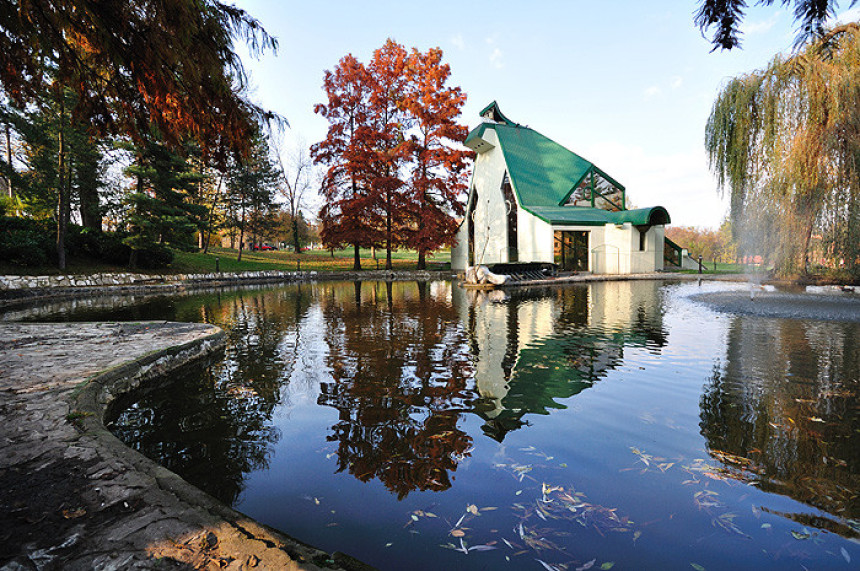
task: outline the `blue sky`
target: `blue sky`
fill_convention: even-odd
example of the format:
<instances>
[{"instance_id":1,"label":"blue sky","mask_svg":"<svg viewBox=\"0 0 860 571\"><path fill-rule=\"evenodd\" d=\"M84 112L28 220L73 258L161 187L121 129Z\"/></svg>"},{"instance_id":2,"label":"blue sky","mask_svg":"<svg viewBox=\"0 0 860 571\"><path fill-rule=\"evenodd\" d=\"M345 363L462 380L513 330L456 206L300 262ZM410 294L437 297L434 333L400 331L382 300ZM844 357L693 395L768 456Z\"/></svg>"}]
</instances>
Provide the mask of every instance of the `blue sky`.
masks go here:
<instances>
[{"instance_id":1,"label":"blue sky","mask_svg":"<svg viewBox=\"0 0 860 571\"><path fill-rule=\"evenodd\" d=\"M516 1L427 2L389 1L305 1L243 0L236 3L258 19L280 42L278 53L255 60L242 54L252 78L252 99L286 117L292 127L286 134L287 146L315 143L325 137L328 122L313 113L313 104L323 102L322 75L349 52L365 63L389 36L409 48L441 47L452 70L451 84L461 86L468 96L461 122L473 128L479 121L478 111L494 99L509 118L532 127L594 163L625 185L634 206L665 205L675 225L716 228L727 213L727 200L719 196L703 147L704 125L719 87L729 78L764 66L777 53L792 48L795 26L789 9L750 7L743 25L743 50L711 52L711 45L692 24L696 0ZM860 9L839 13L840 21L858 20Z\"/></svg>"}]
</instances>

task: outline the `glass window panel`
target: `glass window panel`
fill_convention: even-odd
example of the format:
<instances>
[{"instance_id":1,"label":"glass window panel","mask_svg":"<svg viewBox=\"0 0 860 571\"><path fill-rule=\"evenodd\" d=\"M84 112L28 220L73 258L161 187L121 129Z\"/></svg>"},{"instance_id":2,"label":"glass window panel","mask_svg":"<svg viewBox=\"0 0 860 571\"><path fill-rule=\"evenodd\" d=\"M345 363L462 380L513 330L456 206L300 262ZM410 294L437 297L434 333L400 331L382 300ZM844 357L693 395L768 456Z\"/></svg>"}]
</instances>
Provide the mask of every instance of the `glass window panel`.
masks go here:
<instances>
[{"instance_id":1,"label":"glass window panel","mask_svg":"<svg viewBox=\"0 0 860 571\"><path fill-rule=\"evenodd\" d=\"M624 209L623 198L623 190L605 178L600 173L594 172L594 179L595 201L594 206L605 210L619 211Z\"/></svg>"},{"instance_id":2,"label":"glass window panel","mask_svg":"<svg viewBox=\"0 0 860 571\"><path fill-rule=\"evenodd\" d=\"M567 206L591 206L591 172L588 175L584 177L565 204Z\"/></svg>"}]
</instances>

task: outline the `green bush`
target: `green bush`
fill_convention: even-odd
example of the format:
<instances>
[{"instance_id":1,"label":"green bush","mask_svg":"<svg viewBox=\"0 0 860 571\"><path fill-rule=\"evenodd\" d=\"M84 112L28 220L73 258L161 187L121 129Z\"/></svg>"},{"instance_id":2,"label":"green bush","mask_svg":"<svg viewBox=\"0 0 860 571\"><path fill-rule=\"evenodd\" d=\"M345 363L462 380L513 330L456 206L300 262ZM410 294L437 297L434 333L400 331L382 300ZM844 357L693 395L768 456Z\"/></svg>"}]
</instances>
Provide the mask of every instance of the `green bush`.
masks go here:
<instances>
[{"instance_id":1,"label":"green bush","mask_svg":"<svg viewBox=\"0 0 860 571\"><path fill-rule=\"evenodd\" d=\"M138 267L146 269L156 269L165 267L171 264L174 258L174 254L172 250L165 246L157 244L153 244L145 249L139 250L138 255Z\"/></svg>"},{"instance_id":2,"label":"green bush","mask_svg":"<svg viewBox=\"0 0 860 571\"><path fill-rule=\"evenodd\" d=\"M0 260L22 266L42 266L50 264L56 257L56 247L55 243L56 229L52 221L16 217L0 216ZM122 241L128 235L121 232L101 232L69 224L66 240L66 252L69 257L82 258L113 265L125 266L130 262L131 248ZM138 251L137 264L139 268L156 269L168 266L174 259L174 252L164 245L150 244Z\"/></svg>"},{"instance_id":3,"label":"green bush","mask_svg":"<svg viewBox=\"0 0 860 571\"><path fill-rule=\"evenodd\" d=\"M101 232L72 225L69 229L67 240L67 248L70 256L82 257L115 265L124 265L129 262L130 250L122 241L122 236L117 233Z\"/></svg>"},{"instance_id":4,"label":"green bush","mask_svg":"<svg viewBox=\"0 0 860 571\"><path fill-rule=\"evenodd\" d=\"M0 259L15 264L27 266L35 266L47 264L55 252L54 233L49 222L15 217L2 216L0 220Z\"/></svg>"}]
</instances>

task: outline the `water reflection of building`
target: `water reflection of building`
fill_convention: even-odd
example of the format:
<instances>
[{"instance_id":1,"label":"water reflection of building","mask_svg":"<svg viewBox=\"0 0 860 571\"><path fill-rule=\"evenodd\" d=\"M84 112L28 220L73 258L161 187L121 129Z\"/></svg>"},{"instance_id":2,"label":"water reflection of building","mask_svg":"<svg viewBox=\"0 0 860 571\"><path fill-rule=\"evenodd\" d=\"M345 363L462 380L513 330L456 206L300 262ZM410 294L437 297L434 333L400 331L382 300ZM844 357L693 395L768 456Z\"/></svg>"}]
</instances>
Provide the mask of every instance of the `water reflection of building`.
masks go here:
<instances>
[{"instance_id":1,"label":"water reflection of building","mask_svg":"<svg viewBox=\"0 0 860 571\"><path fill-rule=\"evenodd\" d=\"M860 406L857 398L860 379L860 324L768 319L739 316L733 318L728 332L725 364L716 368L706 387L700 403L700 428L713 457L721 461L730 476L756 482L760 489L785 495L835 515L836 519L822 518L808 514L783 514L805 524L828 528L841 534L858 537L858 528L845 522L860 518L860 501L856 492L860 487Z\"/></svg>"},{"instance_id":2,"label":"water reflection of building","mask_svg":"<svg viewBox=\"0 0 860 571\"><path fill-rule=\"evenodd\" d=\"M475 377L480 398L475 411L486 420L485 433L500 441L511 431L528 424L526 414L548 414L549 409L566 408L561 401L581 392L622 362L625 346L638 346L659 350L666 342L666 334L662 326L661 285L656 282L612 282L577 285L563 288L497 290L489 292L454 289L453 301L468 332L471 351L475 364Z\"/></svg>"}]
</instances>

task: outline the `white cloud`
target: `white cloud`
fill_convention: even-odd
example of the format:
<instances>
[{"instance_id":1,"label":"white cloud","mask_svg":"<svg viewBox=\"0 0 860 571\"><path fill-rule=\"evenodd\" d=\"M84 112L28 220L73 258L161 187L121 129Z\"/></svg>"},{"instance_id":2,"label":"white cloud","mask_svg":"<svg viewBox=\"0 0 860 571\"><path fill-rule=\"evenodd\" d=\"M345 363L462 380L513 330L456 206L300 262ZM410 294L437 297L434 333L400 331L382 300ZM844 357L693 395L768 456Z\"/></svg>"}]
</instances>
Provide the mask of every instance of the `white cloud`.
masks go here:
<instances>
[{"instance_id":1,"label":"white cloud","mask_svg":"<svg viewBox=\"0 0 860 571\"><path fill-rule=\"evenodd\" d=\"M683 78L679 76L673 76L671 80L671 87L672 89L676 89L680 88L683 82Z\"/></svg>"},{"instance_id":2,"label":"white cloud","mask_svg":"<svg viewBox=\"0 0 860 571\"><path fill-rule=\"evenodd\" d=\"M645 89L643 93L646 99L654 97L661 93L661 89L658 86L654 85Z\"/></svg>"},{"instance_id":3,"label":"white cloud","mask_svg":"<svg viewBox=\"0 0 860 571\"><path fill-rule=\"evenodd\" d=\"M462 34L457 34L450 39L450 43L455 47L461 51L465 49L465 42Z\"/></svg>"},{"instance_id":4,"label":"white cloud","mask_svg":"<svg viewBox=\"0 0 860 571\"><path fill-rule=\"evenodd\" d=\"M780 18L780 13L778 10L769 18L765 20L744 22L741 27L742 34L746 36L766 33L771 30Z\"/></svg>"},{"instance_id":5,"label":"white cloud","mask_svg":"<svg viewBox=\"0 0 860 571\"><path fill-rule=\"evenodd\" d=\"M504 66L504 62L502 61L503 53L501 49L497 47L495 47L489 57L490 64L497 69L502 69Z\"/></svg>"},{"instance_id":6,"label":"white cloud","mask_svg":"<svg viewBox=\"0 0 860 571\"><path fill-rule=\"evenodd\" d=\"M860 7L855 7L847 10L841 13L837 14L836 18L832 18L828 20L828 24L833 25L840 23L844 24L850 22L855 22L860 20Z\"/></svg>"},{"instance_id":7,"label":"white cloud","mask_svg":"<svg viewBox=\"0 0 860 571\"><path fill-rule=\"evenodd\" d=\"M716 183L708 168L707 156L703 148L669 154L658 154L637 145L628 145L616 142L603 142L582 149L582 155L599 166L626 187L628 197L636 207L663 206L669 211L673 225L717 228L728 210L728 199L720 197L716 189Z\"/></svg>"}]
</instances>

